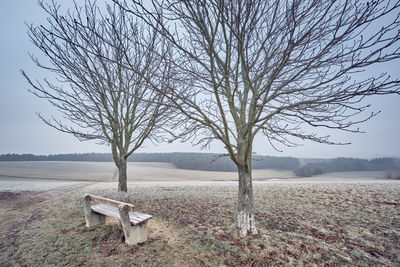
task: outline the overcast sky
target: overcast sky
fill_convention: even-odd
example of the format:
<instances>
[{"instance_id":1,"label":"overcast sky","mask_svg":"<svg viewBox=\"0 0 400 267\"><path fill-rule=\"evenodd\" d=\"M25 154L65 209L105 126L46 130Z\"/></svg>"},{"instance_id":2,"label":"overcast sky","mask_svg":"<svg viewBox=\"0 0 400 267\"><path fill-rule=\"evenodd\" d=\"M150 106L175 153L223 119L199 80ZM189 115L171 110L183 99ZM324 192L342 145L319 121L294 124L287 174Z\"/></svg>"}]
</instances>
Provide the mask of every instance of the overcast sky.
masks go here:
<instances>
[{"instance_id":1,"label":"overcast sky","mask_svg":"<svg viewBox=\"0 0 400 267\"><path fill-rule=\"evenodd\" d=\"M25 22L39 24L45 22L45 14L37 5L36 1L14 0L12 1L0 1L0 88L1 92L0 101L0 154L9 153L26 153L43 154L97 152L110 152L110 147L90 142L80 142L72 136L59 132L47 126L36 116L35 111L51 117L55 111L46 101L37 98L28 92L29 86L20 74L18 69L23 69L33 78L38 79L45 78L47 74L42 70L38 69L29 59L28 52L32 52L37 56L41 56L28 39ZM334 131L326 132L332 136L333 140L353 143L346 146L331 146L306 142L303 146L295 148L282 148L284 152L275 152L265 139L257 138L253 149L257 154L302 157L361 157L365 158L385 156L400 156L400 96L370 97L367 102L372 104L372 111L382 111L379 115L362 125L360 129L367 133L361 134L352 134ZM194 147L189 143L182 144L178 141L171 144L160 144L156 146L148 142L139 152L195 152L200 151L198 147ZM397 78L400 74L400 62L396 61L381 67L376 72L388 71ZM224 152L223 147L215 141L206 152ZM61 1L64 5L68 1ZM320 129L319 133L325 133Z\"/></svg>"}]
</instances>

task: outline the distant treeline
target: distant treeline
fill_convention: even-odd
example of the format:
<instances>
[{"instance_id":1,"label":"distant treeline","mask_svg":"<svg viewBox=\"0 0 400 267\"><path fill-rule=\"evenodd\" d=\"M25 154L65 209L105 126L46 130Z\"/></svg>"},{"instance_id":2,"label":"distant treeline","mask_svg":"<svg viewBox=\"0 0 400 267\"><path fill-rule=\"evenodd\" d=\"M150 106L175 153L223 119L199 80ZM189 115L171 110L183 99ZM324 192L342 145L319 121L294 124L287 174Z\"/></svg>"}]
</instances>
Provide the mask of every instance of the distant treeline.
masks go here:
<instances>
[{"instance_id":1,"label":"distant treeline","mask_svg":"<svg viewBox=\"0 0 400 267\"><path fill-rule=\"evenodd\" d=\"M128 159L129 162L165 162L174 164L178 168L196 170L219 171L237 171L237 168L228 156L223 157L219 154L207 153L137 153L132 155ZM36 155L30 154L6 154L0 155L0 161L83 161L106 162L111 162L113 161L111 153L77 153L75 154ZM268 169L293 170L299 166L299 161L297 158L287 157L262 156L256 155L253 158L252 165L253 169Z\"/></svg>"},{"instance_id":2,"label":"distant treeline","mask_svg":"<svg viewBox=\"0 0 400 267\"><path fill-rule=\"evenodd\" d=\"M296 176L305 177L332 172L359 171L377 171L400 170L400 159L394 158L379 158L370 160L351 158L319 159L300 166L300 159L289 157L278 157L254 155L252 164L253 169L266 169L293 170ZM195 170L218 171L237 171L236 167L229 157L223 157L219 154L209 153L176 153L138 153L134 154L128 158L128 162L165 162L174 164L178 168ZM6 154L0 155L0 161L80 161L109 162L113 161L111 153L77 153L73 154L36 155L30 154Z\"/></svg>"},{"instance_id":3,"label":"distant treeline","mask_svg":"<svg viewBox=\"0 0 400 267\"><path fill-rule=\"evenodd\" d=\"M76 153L72 154L55 154L45 155L23 154L4 154L0 155L0 161L83 161L106 162L112 162L113 160L111 153Z\"/></svg>"},{"instance_id":4,"label":"distant treeline","mask_svg":"<svg viewBox=\"0 0 400 267\"><path fill-rule=\"evenodd\" d=\"M296 176L307 177L320 174L332 172L360 171L375 171L400 170L400 159L394 158L380 158L368 160L364 159L348 158L337 158L321 162L309 163L296 168L294 172Z\"/></svg>"},{"instance_id":5,"label":"distant treeline","mask_svg":"<svg viewBox=\"0 0 400 267\"><path fill-rule=\"evenodd\" d=\"M144 162L148 161L167 162L173 163L177 168L197 170L220 171L237 171L237 167L228 156L221 157L221 154L203 153L159 153L155 154L137 154L132 157L131 161L135 161ZM291 157L280 157L264 156L254 155L252 162L252 169L268 169L293 170L299 166L299 160Z\"/></svg>"}]
</instances>

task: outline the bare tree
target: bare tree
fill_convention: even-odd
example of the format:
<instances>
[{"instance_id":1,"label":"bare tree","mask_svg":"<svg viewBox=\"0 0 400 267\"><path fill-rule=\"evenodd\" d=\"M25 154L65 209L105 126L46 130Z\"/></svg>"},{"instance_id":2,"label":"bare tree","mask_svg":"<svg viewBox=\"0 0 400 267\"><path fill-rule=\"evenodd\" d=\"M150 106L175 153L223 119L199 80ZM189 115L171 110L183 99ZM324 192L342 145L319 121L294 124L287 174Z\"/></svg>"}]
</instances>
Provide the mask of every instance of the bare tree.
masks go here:
<instances>
[{"instance_id":1,"label":"bare tree","mask_svg":"<svg viewBox=\"0 0 400 267\"><path fill-rule=\"evenodd\" d=\"M209 145L212 140L220 140L238 169L239 186L237 207L239 235L257 234L254 215L251 160L253 149L253 140L257 134L263 134L274 149L278 143L288 146L296 146L299 140L308 140L328 144L336 144L327 136L321 136L305 130L312 128L304 125L355 132L360 132L356 125L372 117L377 113L364 114L368 107L362 100L369 95L399 94L399 79L391 77L385 73L374 73L370 76L354 75L381 63L399 59L399 1L379 0L375 1L317 0L310 1L220 0L213 1L197 0L155 0L145 4L141 1L116 1L125 10L154 28L175 48L175 54L169 59L180 74L176 81L180 85L173 88L165 95L183 116L175 119L183 131L180 136L197 144Z\"/></svg>"},{"instance_id":2,"label":"bare tree","mask_svg":"<svg viewBox=\"0 0 400 267\"><path fill-rule=\"evenodd\" d=\"M72 134L80 140L96 140L103 144L110 144L114 161L119 171L118 189L121 199L127 199L127 158L142 145L146 139L159 141L159 134L168 111L165 106L161 106L163 95L153 90L147 81L157 84L158 90L162 90L164 77L155 73L163 70L163 64L153 51L160 46L156 31L146 29L127 16L117 5L108 5L103 11L97 7L95 2L86 1L84 7L79 7L76 3L74 10L61 13L61 6L54 2L47 4L40 0L39 5L48 15L48 26L29 26L29 36L35 46L43 52L48 60L48 64L43 64L37 59L31 56L37 66L56 75L58 82L54 83L47 80L43 82L32 81L25 72L21 71L32 87L34 95L48 100L63 116L65 120L47 119L39 114L40 118L47 124L62 132Z\"/></svg>"}]
</instances>

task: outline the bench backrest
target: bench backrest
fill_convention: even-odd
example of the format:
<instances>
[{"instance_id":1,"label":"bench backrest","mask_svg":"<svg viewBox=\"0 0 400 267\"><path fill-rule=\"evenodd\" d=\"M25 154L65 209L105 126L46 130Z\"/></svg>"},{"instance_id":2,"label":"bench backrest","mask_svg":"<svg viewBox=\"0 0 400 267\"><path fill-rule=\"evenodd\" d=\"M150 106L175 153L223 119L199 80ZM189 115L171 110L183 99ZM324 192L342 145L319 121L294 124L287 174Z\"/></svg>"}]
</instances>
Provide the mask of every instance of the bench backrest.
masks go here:
<instances>
[{"instance_id":1,"label":"bench backrest","mask_svg":"<svg viewBox=\"0 0 400 267\"><path fill-rule=\"evenodd\" d=\"M88 196L90 201L93 201L98 203L105 204L116 207L117 208L120 206L118 205L124 204L128 206L130 212L133 212L134 210L134 205L127 203L114 200L97 196L88 194L86 195Z\"/></svg>"}]
</instances>

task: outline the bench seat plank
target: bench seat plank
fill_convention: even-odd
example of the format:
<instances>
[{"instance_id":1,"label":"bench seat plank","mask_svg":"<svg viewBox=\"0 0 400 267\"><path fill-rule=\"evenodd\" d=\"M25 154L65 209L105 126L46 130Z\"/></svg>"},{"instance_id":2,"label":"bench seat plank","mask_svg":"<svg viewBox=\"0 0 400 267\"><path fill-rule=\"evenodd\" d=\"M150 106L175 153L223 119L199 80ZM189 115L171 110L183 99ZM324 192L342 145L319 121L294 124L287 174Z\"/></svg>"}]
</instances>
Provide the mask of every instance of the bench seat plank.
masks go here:
<instances>
[{"instance_id":1,"label":"bench seat plank","mask_svg":"<svg viewBox=\"0 0 400 267\"><path fill-rule=\"evenodd\" d=\"M119 219L120 219L120 216L118 208L106 205L100 204L96 205L94 205L90 208L94 211L101 214ZM129 215L131 224L136 225L151 218L152 218L152 216L147 214L136 212L129 212Z\"/></svg>"}]
</instances>

